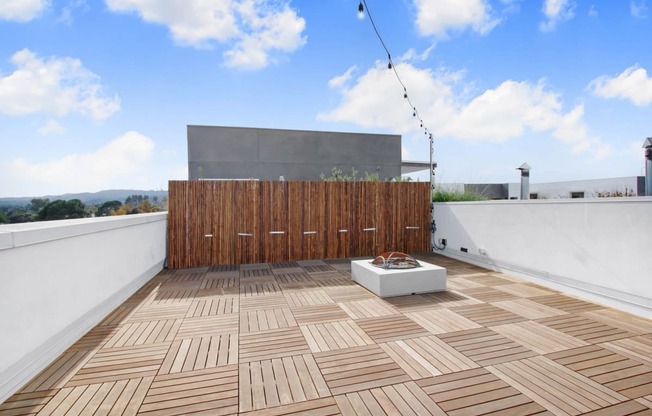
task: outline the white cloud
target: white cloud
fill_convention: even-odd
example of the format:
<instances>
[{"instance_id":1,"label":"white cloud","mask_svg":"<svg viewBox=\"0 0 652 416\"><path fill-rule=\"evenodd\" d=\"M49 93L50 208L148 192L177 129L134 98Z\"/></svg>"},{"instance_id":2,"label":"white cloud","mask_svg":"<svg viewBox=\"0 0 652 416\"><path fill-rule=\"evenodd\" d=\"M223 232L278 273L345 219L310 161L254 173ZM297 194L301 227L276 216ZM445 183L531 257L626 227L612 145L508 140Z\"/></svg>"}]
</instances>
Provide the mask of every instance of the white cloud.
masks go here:
<instances>
[{"instance_id":1,"label":"white cloud","mask_svg":"<svg viewBox=\"0 0 652 416\"><path fill-rule=\"evenodd\" d=\"M545 133L569 145L574 153L588 152L597 157L604 157L611 149L598 138L590 136L583 120L583 106L579 105L565 113L559 93L550 90L542 80L535 84L510 80L505 81L495 88L486 90L478 95L468 97L469 93L463 82L464 72L437 72L419 69L407 63L398 63L397 68L413 102L430 131L437 136L470 141L499 142L525 137L528 132ZM394 75L386 69L384 62L378 62L351 85L341 87L342 100L339 106L317 116L322 120L349 122L369 128L383 128L402 134L419 130L419 121L414 119L411 108L401 98L403 92Z\"/></svg>"},{"instance_id":2,"label":"white cloud","mask_svg":"<svg viewBox=\"0 0 652 416\"><path fill-rule=\"evenodd\" d=\"M53 119L50 119L42 126L38 130L39 134L44 135L56 135L65 133L66 129L57 121Z\"/></svg>"},{"instance_id":3,"label":"white cloud","mask_svg":"<svg viewBox=\"0 0 652 416\"><path fill-rule=\"evenodd\" d=\"M60 16L57 20L61 23L68 25L72 24L74 20L73 14L78 10L85 11L90 10L86 0L70 0L67 5L62 8Z\"/></svg>"},{"instance_id":4,"label":"white cloud","mask_svg":"<svg viewBox=\"0 0 652 416\"><path fill-rule=\"evenodd\" d=\"M647 1L643 0L639 1L631 0L630 3L630 12L633 17L644 19L648 17L648 12Z\"/></svg>"},{"instance_id":5,"label":"white cloud","mask_svg":"<svg viewBox=\"0 0 652 416\"><path fill-rule=\"evenodd\" d=\"M2 0L0 3L0 19L17 21L20 22L27 22L39 16L50 4L50 0Z\"/></svg>"},{"instance_id":6,"label":"white cloud","mask_svg":"<svg viewBox=\"0 0 652 416\"><path fill-rule=\"evenodd\" d=\"M417 10L417 18L416 22L419 32L425 36L433 36L444 38L452 31L458 31L470 28L474 31L480 34L487 34L501 21L492 15L491 7L486 0L413 0Z\"/></svg>"},{"instance_id":7,"label":"white cloud","mask_svg":"<svg viewBox=\"0 0 652 416\"><path fill-rule=\"evenodd\" d=\"M352 75L357 69L357 65L353 65L346 70L343 74L336 76L329 80L328 85L331 88L335 88L340 87L347 83L351 79Z\"/></svg>"},{"instance_id":8,"label":"white cloud","mask_svg":"<svg viewBox=\"0 0 652 416\"><path fill-rule=\"evenodd\" d=\"M23 193L36 192L30 189L49 189L48 193L86 191L94 191L113 188L127 188L137 186L147 177L150 163L153 154L154 144L151 139L135 131L130 131L114 139L102 147L93 152L67 155L62 157L50 159L41 163L35 163L22 158L16 158L3 167L5 180L20 184Z\"/></svg>"},{"instance_id":9,"label":"white cloud","mask_svg":"<svg viewBox=\"0 0 652 416\"><path fill-rule=\"evenodd\" d=\"M576 5L574 0L544 0L542 11L547 19L540 24L540 30L545 32L554 31L559 23L573 18Z\"/></svg>"},{"instance_id":10,"label":"white cloud","mask_svg":"<svg viewBox=\"0 0 652 416\"><path fill-rule=\"evenodd\" d=\"M652 77L648 77L647 72L644 68L635 65L626 69L615 77L603 76L597 78L590 83L588 87L595 95L605 98L612 98L625 99L629 100L638 106L640 106L652 103Z\"/></svg>"},{"instance_id":11,"label":"white cloud","mask_svg":"<svg viewBox=\"0 0 652 416\"><path fill-rule=\"evenodd\" d=\"M104 119L120 109L120 102L117 96L110 97L104 93L99 77L84 67L80 61L72 58L62 58L52 57L47 60L42 60L28 49L24 49L12 55L11 62L17 67L14 72L4 77L0 76L0 113L12 115L22 115L40 113L62 116L71 113L78 113L99 120Z\"/></svg>"},{"instance_id":12,"label":"white cloud","mask_svg":"<svg viewBox=\"0 0 652 416\"><path fill-rule=\"evenodd\" d=\"M227 49L224 53L225 62L227 66L245 69L259 69L268 65L273 58L269 56L276 51L291 53L307 42L302 34L305 28L305 22L284 0L161 0L157 1L145 0L104 0L110 10L115 12L136 13L145 21L164 25L168 27L175 42L179 44L203 48L213 46L216 42L225 44Z\"/></svg>"}]
</instances>

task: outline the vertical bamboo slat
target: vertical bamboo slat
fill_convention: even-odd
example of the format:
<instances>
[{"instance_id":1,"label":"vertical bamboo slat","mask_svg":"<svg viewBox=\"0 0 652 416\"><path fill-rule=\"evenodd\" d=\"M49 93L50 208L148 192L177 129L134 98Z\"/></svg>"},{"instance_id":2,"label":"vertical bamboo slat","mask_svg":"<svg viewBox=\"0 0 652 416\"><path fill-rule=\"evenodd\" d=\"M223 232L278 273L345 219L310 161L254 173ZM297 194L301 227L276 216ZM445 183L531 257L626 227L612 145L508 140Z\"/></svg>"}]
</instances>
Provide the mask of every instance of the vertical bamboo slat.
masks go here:
<instances>
[{"instance_id":1,"label":"vertical bamboo slat","mask_svg":"<svg viewBox=\"0 0 652 416\"><path fill-rule=\"evenodd\" d=\"M168 266L173 269L221 264L240 264L309 259L372 256L384 251L425 252L429 246L429 183L336 182L187 181L169 181L168 237Z\"/></svg>"}]
</instances>

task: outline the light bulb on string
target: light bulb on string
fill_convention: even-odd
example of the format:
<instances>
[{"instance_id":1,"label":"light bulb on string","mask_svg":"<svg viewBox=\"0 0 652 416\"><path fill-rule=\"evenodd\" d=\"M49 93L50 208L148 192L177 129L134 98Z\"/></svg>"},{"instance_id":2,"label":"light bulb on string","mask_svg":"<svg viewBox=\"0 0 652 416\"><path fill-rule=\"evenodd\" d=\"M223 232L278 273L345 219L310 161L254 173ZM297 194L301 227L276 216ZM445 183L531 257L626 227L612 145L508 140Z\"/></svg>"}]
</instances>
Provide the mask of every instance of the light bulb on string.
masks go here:
<instances>
[{"instance_id":1,"label":"light bulb on string","mask_svg":"<svg viewBox=\"0 0 652 416\"><path fill-rule=\"evenodd\" d=\"M359 19L363 19L364 17L364 7L361 1L360 2L358 8L358 17Z\"/></svg>"}]
</instances>

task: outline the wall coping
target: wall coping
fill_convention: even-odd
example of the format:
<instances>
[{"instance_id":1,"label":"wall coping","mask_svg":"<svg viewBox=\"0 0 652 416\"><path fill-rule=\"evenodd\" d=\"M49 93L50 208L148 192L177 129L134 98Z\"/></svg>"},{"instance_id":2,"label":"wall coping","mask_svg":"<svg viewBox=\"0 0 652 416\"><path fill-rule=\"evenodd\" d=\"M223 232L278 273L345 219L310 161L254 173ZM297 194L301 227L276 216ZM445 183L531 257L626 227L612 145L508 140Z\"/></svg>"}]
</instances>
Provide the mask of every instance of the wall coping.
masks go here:
<instances>
[{"instance_id":1,"label":"wall coping","mask_svg":"<svg viewBox=\"0 0 652 416\"><path fill-rule=\"evenodd\" d=\"M117 216L89 218L62 220L0 225L0 251L22 247L67 238L106 231L154 222L167 220L167 211L162 212Z\"/></svg>"},{"instance_id":2,"label":"wall coping","mask_svg":"<svg viewBox=\"0 0 652 416\"><path fill-rule=\"evenodd\" d=\"M637 196L633 197L618 197L596 198L577 198L573 199L569 198L545 199L511 200L498 200L476 201L462 201L440 202L434 202L435 205L441 204L444 205L498 205L505 204L509 205L526 204L582 204L589 204L612 203L618 204L625 203L639 203L652 202L652 196Z\"/></svg>"}]
</instances>

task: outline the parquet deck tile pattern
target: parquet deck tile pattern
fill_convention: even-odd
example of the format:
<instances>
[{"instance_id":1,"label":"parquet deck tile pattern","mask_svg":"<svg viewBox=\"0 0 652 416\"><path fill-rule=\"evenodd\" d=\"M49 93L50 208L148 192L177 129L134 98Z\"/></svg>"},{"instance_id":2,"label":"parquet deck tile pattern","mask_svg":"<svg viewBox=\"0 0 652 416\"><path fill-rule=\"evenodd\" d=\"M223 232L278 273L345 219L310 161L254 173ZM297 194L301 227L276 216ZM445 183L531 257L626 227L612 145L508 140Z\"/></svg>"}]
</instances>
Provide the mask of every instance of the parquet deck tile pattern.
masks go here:
<instances>
[{"instance_id":1,"label":"parquet deck tile pattern","mask_svg":"<svg viewBox=\"0 0 652 416\"><path fill-rule=\"evenodd\" d=\"M640 318L524 281L434 254L415 254L415 258L448 268L448 291L382 299L351 280L350 259L318 260L242 265L224 265L181 270L165 270L154 277L15 394L0 405L0 416L43 415L409 415L537 415L652 416L652 321Z\"/></svg>"}]
</instances>

